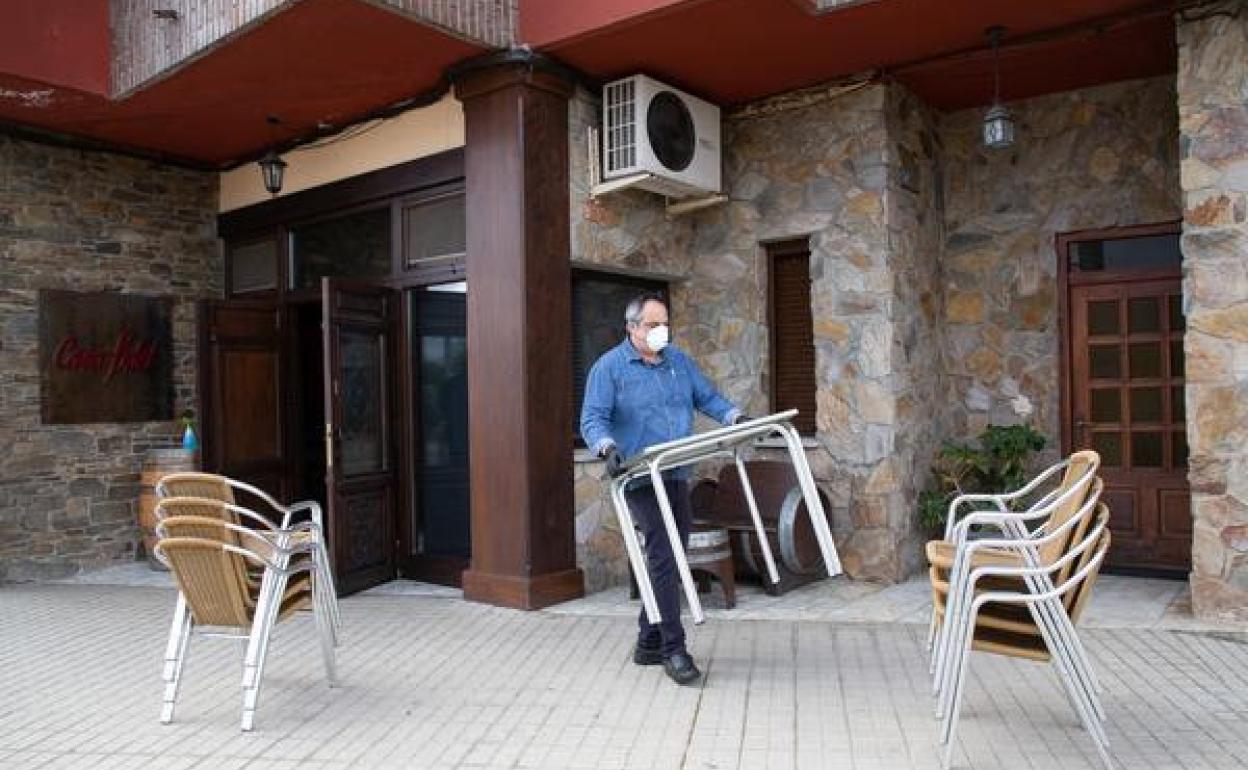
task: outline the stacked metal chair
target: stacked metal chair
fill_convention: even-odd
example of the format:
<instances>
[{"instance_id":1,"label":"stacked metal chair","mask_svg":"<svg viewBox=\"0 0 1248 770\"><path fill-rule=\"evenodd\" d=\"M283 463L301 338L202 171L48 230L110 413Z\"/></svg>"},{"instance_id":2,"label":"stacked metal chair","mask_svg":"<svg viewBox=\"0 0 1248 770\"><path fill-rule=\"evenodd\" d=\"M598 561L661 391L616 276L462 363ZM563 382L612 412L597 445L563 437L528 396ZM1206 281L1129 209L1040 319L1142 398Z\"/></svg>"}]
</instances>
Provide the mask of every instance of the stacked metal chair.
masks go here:
<instances>
[{"instance_id":1,"label":"stacked metal chair","mask_svg":"<svg viewBox=\"0 0 1248 770\"><path fill-rule=\"evenodd\" d=\"M244 696L241 729L252 730L269 643L275 625L312 604L327 678L332 687L336 680L333 637L329 619L315 607L311 574L316 568L312 543L290 546L263 536L253 530L215 517L185 515L168 517L158 523L155 555L169 567L180 592L167 646L164 672L165 688L160 721L171 722L192 635L246 640L242 683ZM259 583L249 566L261 568Z\"/></svg>"},{"instance_id":2,"label":"stacked metal chair","mask_svg":"<svg viewBox=\"0 0 1248 770\"><path fill-rule=\"evenodd\" d=\"M223 626L235 632L209 635L248 639L243 681L244 695L243 730L251 730L272 626L298 609L313 609L331 686L334 680L334 647L338 644L341 624L319 504L311 501L284 506L254 486L218 475L199 473L169 473L157 485L157 556L173 570L179 589L165 657L164 678L166 683L162 722L171 721L191 632L196 627ZM236 503L235 490L246 493L268 505L280 518L280 523Z\"/></svg>"},{"instance_id":3,"label":"stacked metal chair","mask_svg":"<svg viewBox=\"0 0 1248 770\"><path fill-rule=\"evenodd\" d=\"M1094 452L1079 452L1046 471L1019 491L997 495L969 495L958 498L951 505L945 540L928 543L933 591L933 615L930 635L931 662L945 768L950 765L971 650L1054 663L1061 684L1107 767L1112 767L1097 680L1089 658L1074 628L1088 599L1109 544L1108 510L1099 500L1104 483L1096 476L1100 457ZM1033 495L1060 472L1062 481L1023 511L1013 512L1010 506ZM967 504L990 505L989 510L975 510L959 518L959 510Z\"/></svg>"},{"instance_id":4,"label":"stacked metal chair","mask_svg":"<svg viewBox=\"0 0 1248 770\"><path fill-rule=\"evenodd\" d=\"M221 475L198 472L179 472L164 475L155 487L158 499L185 498L216 500L229 504L230 519L233 523L254 528L264 533L284 532L288 543L293 544L309 541L316 547L311 552L317 563L316 578L318 598L330 616L336 641L341 633L341 621L325 529L323 513L318 502L309 500L284 505L262 490L252 485ZM236 492L244 493L264 503L278 517L279 523L237 505Z\"/></svg>"}]
</instances>

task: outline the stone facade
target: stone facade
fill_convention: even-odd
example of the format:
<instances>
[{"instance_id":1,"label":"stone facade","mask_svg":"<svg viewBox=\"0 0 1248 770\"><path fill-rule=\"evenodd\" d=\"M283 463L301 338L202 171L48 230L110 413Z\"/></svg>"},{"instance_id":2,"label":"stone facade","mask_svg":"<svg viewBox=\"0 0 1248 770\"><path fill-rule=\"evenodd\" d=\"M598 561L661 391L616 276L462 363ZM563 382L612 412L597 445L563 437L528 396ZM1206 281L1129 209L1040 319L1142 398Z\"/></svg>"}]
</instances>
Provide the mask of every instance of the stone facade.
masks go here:
<instances>
[{"instance_id":1,"label":"stone facade","mask_svg":"<svg viewBox=\"0 0 1248 770\"><path fill-rule=\"evenodd\" d=\"M1248 620L1248 8L1241 2L1219 2L1195 8L1177 15L1179 55L1177 85L1182 157L1184 289L1188 331L1186 336L1189 475L1193 496L1193 568L1191 579L1194 611L1201 616Z\"/></svg>"},{"instance_id":2,"label":"stone facade","mask_svg":"<svg viewBox=\"0 0 1248 770\"><path fill-rule=\"evenodd\" d=\"M645 193L613 194L591 203L573 175L573 256L584 263L667 275L675 279L673 308L680 339L728 394L754 412L768 410L765 243L801 237L809 239L817 365L818 433L809 460L832 503L834 528L848 574L862 578L898 580L919 567L921 534L913 524L915 499L927 480L932 454L943 439L969 439L988 425L1019 422L1019 395L1031 402L1033 423L1050 439L1045 462L1060 452L1059 356L1056 235L1061 232L1173 221L1181 216L1174 80L1161 76L1012 103L1021 141L1011 152L986 152L979 141L980 109L939 116L899 85L837 85L774 97L724 116L725 205L671 221L662 217L661 200ZM622 578L624 559L593 463L578 471L578 542L592 587ZM573 131L573 160L584 158L584 127L597 120L593 102L582 94ZM615 577L592 578L602 568Z\"/></svg>"},{"instance_id":3,"label":"stone facade","mask_svg":"<svg viewBox=\"0 0 1248 770\"><path fill-rule=\"evenodd\" d=\"M895 295L896 265L890 237L889 215L896 213L894 171L896 156L892 135L891 110L897 100L888 86L855 84L776 97L731 114L725 124L725 185L731 199L725 208L701 216L697 241L710 247L694 257L699 261L722 259L721 253L751 265L763 280L735 289L753 296L756 306L745 309L766 341L766 254L759 244L802 237L809 240L812 309L816 355L817 444L808 455L815 475L830 497L833 528L846 572L854 577L896 580L903 576L917 553L904 557L902 543L909 530L909 513L896 508L902 497L903 460L894 453L903 438L898 432L898 392L906 387L898 363L905 318ZM767 368L766 351L755 365L760 373L759 402L767 410L767 385L760 376ZM707 301L702 309L709 321L717 310Z\"/></svg>"},{"instance_id":4,"label":"stone facade","mask_svg":"<svg viewBox=\"0 0 1248 770\"><path fill-rule=\"evenodd\" d=\"M942 116L938 131L943 154L945 231L943 258L945 369L948 373L950 438L972 438L990 424L1010 424L1020 420L1010 402L1021 394L1033 405L1032 424L1049 439L1045 462L1055 459L1060 451L1060 406L1057 263L1055 236L1062 232L1174 221L1180 217L1177 126L1173 78L1159 77L1049 95L1009 104L1018 124L1018 142L1008 151L985 150L980 140L981 109L973 109Z\"/></svg>"},{"instance_id":5,"label":"stone facade","mask_svg":"<svg viewBox=\"0 0 1248 770\"><path fill-rule=\"evenodd\" d=\"M943 151L935 114L905 88L890 88L888 116L891 147L889 185L887 190L889 238L893 279L893 324L894 332L892 389L895 399L895 422L892 426L892 457L896 480L885 507L891 517L887 527L896 539L902 576L918 570L922 543L928 535L914 521L915 502L927 483L932 458L940 443L951 436L948 411L929 407L943 402L948 387L942 357L944 345L942 268L941 259L944 235L943 186Z\"/></svg>"},{"instance_id":6,"label":"stone facade","mask_svg":"<svg viewBox=\"0 0 1248 770\"><path fill-rule=\"evenodd\" d=\"M752 414L768 412L767 243L802 238L809 239L817 367L818 432L808 458L831 503L833 528L847 572L855 577L897 580L914 569L919 559L918 538L911 525L914 494L921 485L939 429L916 406L936 399L941 392L935 322L938 318L939 189L932 118L914 98L895 86L853 84L787 95L755 104L725 117L724 134L725 205L675 219L664 219L661 199L642 192L625 192L590 201L584 186L585 128L598 122L596 104L582 93L571 117L573 259L583 264L662 275L673 281L673 315L680 341L728 396ZM578 551L591 589L620 579L627 573L614 518L597 482L598 466L590 462L577 471Z\"/></svg>"},{"instance_id":7,"label":"stone facade","mask_svg":"<svg viewBox=\"0 0 1248 770\"><path fill-rule=\"evenodd\" d=\"M135 510L140 467L148 450L178 444L177 424L170 422L42 426L38 358L37 291L44 288L129 292L171 296L176 299L173 319L175 414L195 405L195 298L220 296L222 265L215 229L217 177L106 154L63 149L0 137L0 448L0 579L16 580L60 576L115 559L133 557L138 539Z\"/></svg>"}]
</instances>

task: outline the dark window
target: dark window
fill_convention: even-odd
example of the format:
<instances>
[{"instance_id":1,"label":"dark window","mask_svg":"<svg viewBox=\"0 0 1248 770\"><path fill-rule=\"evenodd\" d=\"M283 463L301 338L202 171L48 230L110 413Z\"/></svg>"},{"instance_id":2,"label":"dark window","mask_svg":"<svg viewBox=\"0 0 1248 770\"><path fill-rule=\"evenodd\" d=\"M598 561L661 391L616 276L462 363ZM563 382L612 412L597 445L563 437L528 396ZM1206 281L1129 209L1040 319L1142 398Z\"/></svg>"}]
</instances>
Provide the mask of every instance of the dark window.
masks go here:
<instances>
[{"instance_id":1,"label":"dark window","mask_svg":"<svg viewBox=\"0 0 1248 770\"><path fill-rule=\"evenodd\" d=\"M290 231L291 268L291 287L297 289L317 288L322 277L385 278L391 271L391 245L390 206L386 206L352 213L296 227Z\"/></svg>"},{"instance_id":2,"label":"dark window","mask_svg":"<svg viewBox=\"0 0 1248 770\"><path fill-rule=\"evenodd\" d=\"M463 275L466 244L465 195L461 190L449 194L405 201L402 208L403 238L403 270L407 271L450 278Z\"/></svg>"},{"instance_id":3,"label":"dark window","mask_svg":"<svg viewBox=\"0 0 1248 770\"><path fill-rule=\"evenodd\" d=\"M271 235L264 239L232 245L229 250L230 294L235 295L277 290L278 281L278 255L277 240Z\"/></svg>"},{"instance_id":4,"label":"dark window","mask_svg":"<svg viewBox=\"0 0 1248 770\"><path fill-rule=\"evenodd\" d=\"M795 408L800 411L794 424L803 435L813 435L816 430L816 385L808 243L803 240L769 246L770 272L770 291L769 295L772 391L772 409L777 412Z\"/></svg>"},{"instance_id":5,"label":"dark window","mask_svg":"<svg viewBox=\"0 0 1248 770\"><path fill-rule=\"evenodd\" d=\"M629 276L577 269L572 272L572 353L574 421L577 444L582 445L579 430L580 415L588 372L599 356L623 340L625 333L624 311L629 301L643 292L656 292L668 297L668 286L664 282Z\"/></svg>"},{"instance_id":6,"label":"dark window","mask_svg":"<svg viewBox=\"0 0 1248 770\"><path fill-rule=\"evenodd\" d=\"M1128 270L1154 270L1180 267L1182 260L1178 232L1164 234L1111 239L1072 242L1069 247L1072 267L1081 272Z\"/></svg>"}]
</instances>

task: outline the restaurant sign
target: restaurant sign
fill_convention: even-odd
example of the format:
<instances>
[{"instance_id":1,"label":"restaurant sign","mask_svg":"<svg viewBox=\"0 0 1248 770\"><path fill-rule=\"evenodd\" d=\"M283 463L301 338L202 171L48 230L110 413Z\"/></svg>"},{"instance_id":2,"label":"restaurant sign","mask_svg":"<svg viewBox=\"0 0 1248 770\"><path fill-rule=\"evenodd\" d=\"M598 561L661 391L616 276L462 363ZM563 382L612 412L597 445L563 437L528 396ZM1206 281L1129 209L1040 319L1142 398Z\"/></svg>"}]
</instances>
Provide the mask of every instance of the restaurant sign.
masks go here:
<instances>
[{"instance_id":1,"label":"restaurant sign","mask_svg":"<svg viewBox=\"0 0 1248 770\"><path fill-rule=\"evenodd\" d=\"M156 421L173 419L171 300L167 298L109 292L86 293L58 290L39 291L39 330L42 421L47 424Z\"/></svg>"}]
</instances>

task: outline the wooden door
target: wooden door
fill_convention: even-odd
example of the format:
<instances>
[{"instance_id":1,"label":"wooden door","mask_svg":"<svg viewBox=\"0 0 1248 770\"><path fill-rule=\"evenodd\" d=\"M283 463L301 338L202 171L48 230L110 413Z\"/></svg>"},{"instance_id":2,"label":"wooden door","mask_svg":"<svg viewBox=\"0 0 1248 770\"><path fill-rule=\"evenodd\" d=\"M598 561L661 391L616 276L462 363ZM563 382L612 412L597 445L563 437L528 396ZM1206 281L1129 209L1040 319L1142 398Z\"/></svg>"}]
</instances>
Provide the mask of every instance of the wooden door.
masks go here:
<instances>
[{"instance_id":1,"label":"wooden door","mask_svg":"<svg viewBox=\"0 0 1248 770\"><path fill-rule=\"evenodd\" d=\"M1185 419L1182 290L1180 277L1158 277L1160 271L1150 269L1134 281L1129 273L1112 280L1091 280L1080 285L1080 277L1072 274L1069 289L1069 392L1066 433L1073 449L1090 448L1100 452L1114 542L1105 564L1115 570L1186 574L1190 567L1192 533Z\"/></svg>"},{"instance_id":2,"label":"wooden door","mask_svg":"<svg viewBox=\"0 0 1248 770\"><path fill-rule=\"evenodd\" d=\"M396 424L393 393L394 367L393 329L398 295L391 289L326 278L322 284L325 379L326 486L329 535L338 587L342 593L355 592L394 578L395 570L395 521L397 482L393 429Z\"/></svg>"},{"instance_id":3,"label":"wooden door","mask_svg":"<svg viewBox=\"0 0 1248 770\"><path fill-rule=\"evenodd\" d=\"M282 310L275 302L260 300L203 301L199 304L200 414L203 469L246 481L284 500L290 497L282 390L286 379L282 353Z\"/></svg>"}]
</instances>

